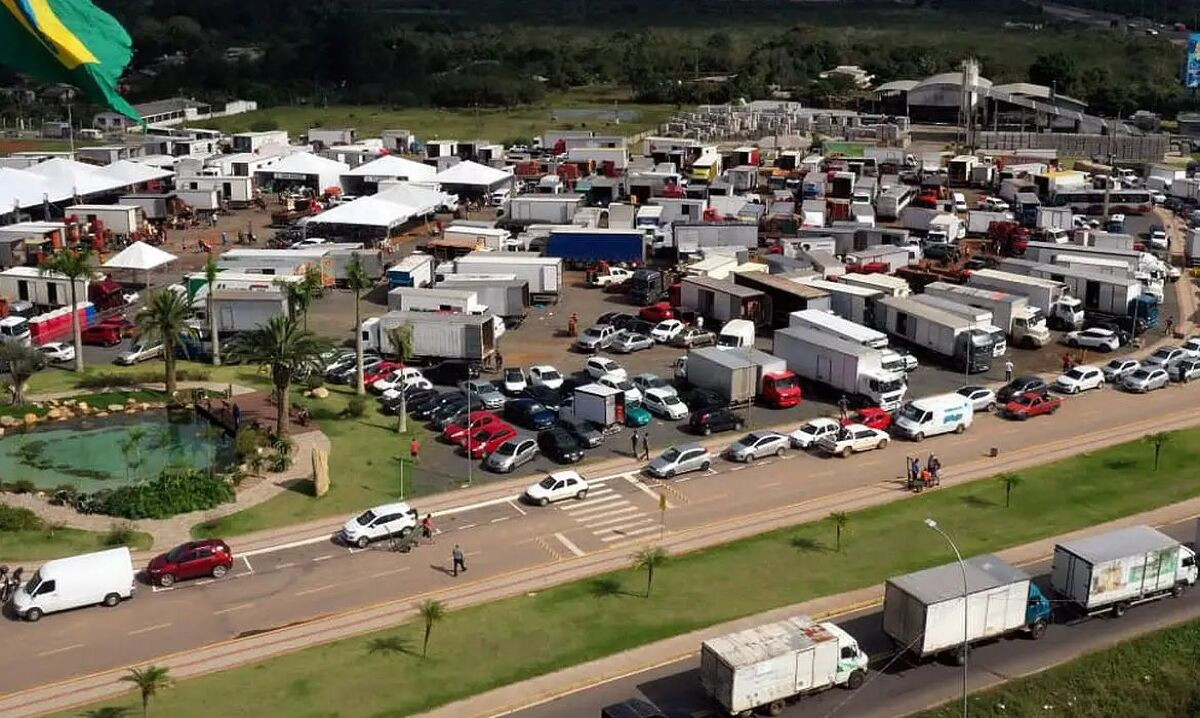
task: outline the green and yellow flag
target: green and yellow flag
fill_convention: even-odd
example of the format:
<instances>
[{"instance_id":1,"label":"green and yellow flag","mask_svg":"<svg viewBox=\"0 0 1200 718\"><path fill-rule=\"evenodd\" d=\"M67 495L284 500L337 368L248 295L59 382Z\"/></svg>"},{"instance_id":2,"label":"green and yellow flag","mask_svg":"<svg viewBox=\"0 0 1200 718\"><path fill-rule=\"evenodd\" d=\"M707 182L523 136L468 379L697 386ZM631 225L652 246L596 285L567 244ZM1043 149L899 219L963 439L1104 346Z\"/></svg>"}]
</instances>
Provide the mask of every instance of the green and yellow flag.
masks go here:
<instances>
[{"instance_id":1,"label":"green and yellow flag","mask_svg":"<svg viewBox=\"0 0 1200 718\"><path fill-rule=\"evenodd\" d=\"M94 101L139 122L142 116L118 93L117 82L132 57L132 42L124 28L110 15L87 0L0 0L0 64L44 81L67 83L80 88Z\"/></svg>"}]
</instances>

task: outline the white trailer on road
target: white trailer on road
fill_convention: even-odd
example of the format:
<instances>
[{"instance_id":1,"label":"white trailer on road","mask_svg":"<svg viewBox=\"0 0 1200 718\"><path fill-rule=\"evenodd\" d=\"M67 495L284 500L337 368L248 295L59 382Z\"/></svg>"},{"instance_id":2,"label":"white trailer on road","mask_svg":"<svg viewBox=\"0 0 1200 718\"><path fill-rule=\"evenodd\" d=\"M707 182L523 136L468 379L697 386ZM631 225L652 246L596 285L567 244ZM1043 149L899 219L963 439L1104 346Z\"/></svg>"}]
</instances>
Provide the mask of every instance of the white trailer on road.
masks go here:
<instances>
[{"instance_id":1,"label":"white trailer on road","mask_svg":"<svg viewBox=\"0 0 1200 718\"><path fill-rule=\"evenodd\" d=\"M715 638L702 642L700 680L705 691L730 715L747 715L760 708L772 715L780 715L787 703L798 697L840 685L854 690L863 684L869 660L854 638L833 623L816 623L804 615Z\"/></svg>"},{"instance_id":2,"label":"white trailer on road","mask_svg":"<svg viewBox=\"0 0 1200 718\"><path fill-rule=\"evenodd\" d=\"M869 404L892 410L900 406L907 390L904 372L884 369L885 352L832 334L805 327L791 327L775 331L773 353L787 362L787 367L799 377L828 386L851 397L859 397Z\"/></svg>"}]
</instances>

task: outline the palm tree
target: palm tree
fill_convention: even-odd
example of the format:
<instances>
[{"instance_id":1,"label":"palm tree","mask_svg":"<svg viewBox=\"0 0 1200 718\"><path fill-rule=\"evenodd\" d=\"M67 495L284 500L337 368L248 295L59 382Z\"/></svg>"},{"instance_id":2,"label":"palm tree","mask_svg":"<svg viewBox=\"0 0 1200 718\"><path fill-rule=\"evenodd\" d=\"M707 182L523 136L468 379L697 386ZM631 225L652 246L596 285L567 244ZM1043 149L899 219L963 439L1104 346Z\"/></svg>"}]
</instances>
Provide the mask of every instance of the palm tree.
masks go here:
<instances>
[{"instance_id":1,"label":"palm tree","mask_svg":"<svg viewBox=\"0 0 1200 718\"><path fill-rule=\"evenodd\" d=\"M9 376L9 389L12 395L13 405L20 406L25 403L24 394L27 382L44 364L44 357L39 351L18 342L1 342L0 347L0 365Z\"/></svg>"},{"instance_id":2,"label":"palm tree","mask_svg":"<svg viewBox=\"0 0 1200 718\"><path fill-rule=\"evenodd\" d=\"M356 393L360 395L366 394L363 374L364 350L361 326L361 299L363 291L370 289L373 284L369 278L358 254L353 254L346 268L346 284L354 293L355 318L354 323L356 359Z\"/></svg>"},{"instance_id":3,"label":"palm tree","mask_svg":"<svg viewBox=\"0 0 1200 718\"><path fill-rule=\"evenodd\" d=\"M836 539L835 550L840 552L842 534L848 522L848 514L841 511L830 513L829 518L834 524L836 532Z\"/></svg>"},{"instance_id":4,"label":"palm tree","mask_svg":"<svg viewBox=\"0 0 1200 718\"><path fill-rule=\"evenodd\" d=\"M74 368L77 373L84 370L81 328L76 307L78 301L77 292L78 280L90 276L92 255L90 251L63 250L39 266L39 271L43 274L56 273L65 277L68 281L72 311L71 318L75 355Z\"/></svg>"},{"instance_id":5,"label":"palm tree","mask_svg":"<svg viewBox=\"0 0 1200 718\"><path fill-rule=\"evenodd\" d=\"M231 348L235 355L247 363L257 364L270 369L277 407L277 437L282 438L287 435L288 423L289 391L293 378L306 370L316 370L320 355L328 349L328 342L301 328L292 317L274 317L265 324L240 336L238 342Z\"/></svg>"},{"instance_id":6,"label":"palm tree","mask_svg":"<svg viewBox=\"0 0 1200 718\"><path fill-rule=\"evenodd\" d=\"M1021 484L1022 480L1018 475L1011 473L1002 473L996 479L1001 482L1004 487L1005 493L1005 505L1007 509L1011 504L1011 495L1014 489Z\"/></svg>"},{"instance_id":7,"label":"palm tree","mask_svg":"<svg viewBox=\"0 0 1200 718\"><path fill-rule=\"evenodd\" d=\"M446 613L445 607L443 603L435 599L427 599L417 607L424 622L424 633L422 654L422 658L426 657L428 645L433 625L444 618Z\"/></svg>"},{"instance_id":8,"label":"palm tree","mask_svg":"<svg viewBox=\"0 0 1200 718\"><path fill-rule=\"evenodd\" d=\"M647 571L647 584L644 596L648 598L651 594L653 578L655 569L661 566L666 562L668 554L665 549L658 547L653 547L647 546L633 555L634 568L639 570L644 569Z\"/></svg>"},{"instance_id":9,"label":"palm tree","mask_svg":"<svg viewBox=\"0 0 1200 718\"><path fill-rule=\"evenodd\" d=\"M125 439L120 441L119 448L127 463L127 480L132 476L136 477L135 471L139 469L145 463L141 455L141 444L148 434L147 430L141 426L134 426L129 428Z\"/></svg>"},{"instance_id":10,"label":"palm tree","mask_svg":"<svg viewBox=\"0 0 1200 718\"><path fill-rule=\"evenodd\" d=\"M185 294L168 289L162 289L155 293L149 302L136 314L135 321L140 333L149 342L157 342L161 344L165 368L165 381L168 400L173 400L176 392L176 350L182 338L187 335L194 335L196 331L186 322L192 308Z\"/></svg>"},{"instance_id":11,"label":"palm tree","mask_svg":"<svg viewBox=\"0 0 1200 718\"><path fill-rule=\"evenodd\" d=\"M172 682L169 673L169 669L161 666L152 665L142 669L134 668L129 669L128 674L120 677L120 681L127 682L135 685L140 691L143 709L143 716L148 715L148 705L151 698L157 695L159 691L164 690L170 686Z\"/></svg>"},{"instance_id":12,"label":"palm tree","mask_svg":"<svg viewBox=\"0 0 1200 718\"><path fill-rule=\"evenodd\" d=\"M1161 451L1164 446L1169 443L1172 438L1170 432L1157 432L1145 436L1144 441L1151 444L1154 449L1154 470L1157 471L1159 467L1160 457Z\"/></svg>"},{"instance_id":13,"label":"palm tree","mask_svg":"<svg viewBox=\"0 0 1200 718\"><path fill-rule=\"evenodd\" d=\"M219 266L210 254L203 268L207 283L206 309L208 314L212 348L212 363L215 367L221 365L218 320L215 311L215 299L214 294L216 278L219 272Z\"/></svg>"},{"instance_id":14,"label":"palm tree","mask_svg":"<svg viewBox=\"0 0 1200 718\"><path fill-rule=\"evenodd\" d=\"M410 323L389 328L387 333L389 341L392 347L392 352L401 364L406 364L412 355L413 347L413 329ZM401 402L398 414L397 433L404 434L407 430L407 405L404 391L406 387L402 384L400 388L401 394ZM361 352L360 354L360 368L361 366Z\"/></svg>"}]
</instances>

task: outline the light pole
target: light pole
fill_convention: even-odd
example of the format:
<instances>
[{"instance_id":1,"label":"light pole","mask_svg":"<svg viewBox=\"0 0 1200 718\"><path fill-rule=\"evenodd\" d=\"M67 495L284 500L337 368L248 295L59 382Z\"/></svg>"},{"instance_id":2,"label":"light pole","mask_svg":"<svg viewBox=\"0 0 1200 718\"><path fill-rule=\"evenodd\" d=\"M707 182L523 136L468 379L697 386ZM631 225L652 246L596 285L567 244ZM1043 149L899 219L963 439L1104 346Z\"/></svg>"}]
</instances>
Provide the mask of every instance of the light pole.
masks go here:
<instances>
[{"instance_id":1,"label":"light pole","mask_svg":"<svg viewBox=\"0 0 1200 718\"><path fill-rule=\"evenodd\" d=\"M965 564L957 546L947 533L941 529L936 521L931 518L925 518L924 522L926 526L941 535L951 547L956 557L962 574L963 586L963 621L962 664L962 716L966 718L968 714L968 637L969 615L968 608L969 590Z\"/></svg>"}]
</instances>

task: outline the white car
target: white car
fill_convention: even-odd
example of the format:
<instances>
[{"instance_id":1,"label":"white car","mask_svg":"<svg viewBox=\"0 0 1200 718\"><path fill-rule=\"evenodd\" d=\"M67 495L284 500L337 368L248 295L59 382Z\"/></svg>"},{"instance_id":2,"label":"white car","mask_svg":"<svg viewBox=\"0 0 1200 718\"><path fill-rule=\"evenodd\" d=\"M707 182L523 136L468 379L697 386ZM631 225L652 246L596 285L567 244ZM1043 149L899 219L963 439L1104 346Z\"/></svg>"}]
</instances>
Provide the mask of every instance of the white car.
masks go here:
<instances>
[{"instance_id":1,"label":"white car","mask_svg":"<svg viewBox=\"0 0 1200 718\"><path fill-rule=\"evenodd\" d=\"M813 419L793 431L789 435L791 446L798 449L806 450L814 447L822 438L835 434L841 427L840 423L832 419L823 417Z\"/></svg>"},{"instance_id":2,"label":"white car","mask_svg":"<svg viewBox=\"0 0 1200 718\"><path fill-rule=\"evenodd\" d=\"M1181 347L1188 358L1196 359L1200 358L1200 336L1193 336L1186 340Z\"/></svg>"},{"instance_id":3,"label":"white car","mask_svg":"<svg viewBox=\"0 0 1200 718\"><path fill-rule=\"evenodd\" d=\"M973 412L989 412L993 411L996 405L996 399L995 392L991 389L984 386L972 385L959 388L956 393L972 401Z\"/></svg>"},{"instance_id":4,"label":"white car","mask_svg":"<svg viewBox=\"0 0 1200 718\"><path fill-rule=\"evenodd\" d=\"M609 374L599 377L596 381L597 384L624 392L626 403L641 402L643 397L641 390L628 379L623 371L621 374Z\"/></svg>"},{"instance_id":5,"label":"white car","mask_svg":"<svg viewBox=\"0 0 1200 718\"><path fill-rule=\"evenodd\" d=\"M651 337L658 343L668 343L675 339L685 327L684 323L679 320L673 319L668 319L658 323L650 333Z\"/></svg>"},{"instance_id":6,"label":"white car","mask_svg":"<svg viewBox=\"0 0 1200 718\"><path fill-rule=\"evenodd\" d=\"M1078 365L1060 375L1055 382L1055 388L1063 393L1072 394L1077 394L1083 391L1100 388L1104 383L1104 375L1099 367L1088 365Z\"/></svg>"},{"instance_id":7,"label":"white car","mask_svg":"<svg viewBox=\"0 0 1200 718\"><path fill-rule=\"evenodd\" d=\"M432 388L432 383L427 380L419 369L411 367L405 367L393 371L386 376L372 383L370 388L375 391L383 393L393 390L401 390L412 383L428 383Z\"/></svg>"},{"instance_id":8,"label":"white car","mask_svg":"<svg viewBox=\"0 0 1200 718\"><path fill-rule=\"evenodd\" d=\"M401 386L397 385L382 392L381 397L384 401L393 401L399 398L402 392L410 389L423 390L432 390L434 386L431 381L422 376L422 377L410 379Z\"/></svg>"},{"instance_id":9,"label":"white car","mask_svg":"<svg viewBox=\"0 0 1200 718\"><path fill-rule=\"evenodd\" d=\"M1119 336L1111 330L1100 328L1091 328L1069 332L1063 339L1068 346L1075 347L1093 348L1105 352L1113 351L1119 348L1121 344Z\"/></svg>"},{"instance_id":10,"label":"white car","mask_svg":"<svg viewBox=\"0 0 1200 718\"><path fill-rule=\"evenodd\" d=\"M1167 196L1165 193L1158 191L1150 191L1151 202L1159 206L1167 201Z\"/></svg>"},{"instance_id":11,"label":"white car","mask_svg":"<svg viewBox=\"0 0 1200 718\"><path fill-rule=\"evenodd\" d=\"M822 438L817 445L822 452L846 458L853 454L874 449L883 449L890 443L890 436L884 431L871 428L861 424L850 424L843 427L836 433Z\"/></svg>"},{"instance_id":12,"label":"white car","mask_svg":"<svg viewBox=\"0 0 1200 718\"><path fill-rule=\"evenodd\" d=\"M783 456L789 443L788 437L772 431L755 431L744 436L726 449L725 454L731 460L741 462L747 462L773 455L779 457Z\"/></svg>"},{"instance_id":13,"label":"white car","mask_svg":"<svg viewBox=\"0 0 1200 718\"><path fill-rule=\"evenodd\" d=\"M627 373L625 369L611 359L606 357L591 357L585 363L585 369L587 374L594 379L598 379L606 375L612 375L619 376L623 378L627 377Z\"/></svg>"},{"instance_id":14,"label":"white car","mask_svg":"<svg viewBox=\"0 0 1200 718\"><path fill-rule=\"evenodd\" d=\"M541 506L545 506L552 502L569 499L583 500L588 493L589 485L576 471L565 470L551 473L540 482L529 487L524 491L524 496L528 502Z\"/></svg>"},{"instance_id":15,"label":"white car","mask_svg":"<svg viewBox=\"0 0 1200 718\"><path fill-rule=\"evenodd\" d=\"M1127 376L1140 368L1141 364L1137 360L1129 359L1112 359L1101 368L1106 380L1112 383L1120 383Z\"/></svg>"},{"instance_id":16,"label":"white car","mask_svg":"<svg viewBox=\"0 0 1200 718\"><path fill-rule=\"evenodd\" d=\"M340 537L345 544L362 549L366 548L370 542L394 535L401 538L408 536L418 525L416 512L405 502L395 502L374 507L347 521L341 530Z\"/></svg>"},{"instance_id":17,"label":"white car","mask_svg":"<svg viewBox=\"0 0 1200 718\"><path fill-rule=\"evenodd\" d=\"M564 381L562 374L555 367L548 365L537 365L529 368L529 383L534 386L543 386L553 389L560 389Z\"/></svg>"},{"instance_id":18,"label":"white car","mask_svg":"<svg viewBox=\"0 0 1200 718\"><path fill-rule=\"evenodd\" d=\"M506 367L503 372L502 386L501 387L504 393L511 395L515 395L523 391L527 388L528 384L524 371L519 367ZM561 385L561 377L559 382Z\"/></svg>"},{"instance_id":19,"label":"white car","mask_svg":"<svg viewBox=\"0 0 1200 718\"><path fill-rule=\"evenodd\" d=\"M977 202L977 208L989 211L1002 212L1007 211L1011 208L1008 203L999 197L987 196L979 198Z\"/></svg>"},{"instance_id":20,"label":"white car","mask_svg":"<svg viewBox=\"0 0 1200 718\"><path fill-rule=\"evenodd\" d=\"M149 346L134 342L131 348L120 354L114 359L114 363L129 366L143 361L147 361L161 356L163 349L162 344L156 344Z\"/></svg>"},{"instance_id":21,"label":"white car","mask_svg":"<svg viewBox=\"0 0 1200 718\"><path fill-rule=\"evenodd\" d=\"M953 192L952 197L955 212L964 212L968 211L968 205L964 194L960 192Z\"/></svg>"},{"instance_id":22,"label":"white car","mask_svg":"<svg viewBox=\"0 0 1200 718\"><path fill-rule=\"evenodd\" d=\"M1167 249L1169 245L1169 241L1166 231L1160 226L1152 227L1149 233L1149 242L1152 247L1158 249Z\"/></svg>"},{"instance_id":23,"label":"white car","mask_svg":"<svg viewBox=\"0 0 1200 718\"><path fill-rule=\"evenodd\" d=\"M63 363L75 360L75 350L72 344L61 342L51 342L46 344L41 345L38 349L49 363Z\"/></svg>"},{"instance_id":24,"label":"white car","mask_svg":"<svg viewBox=\"0 0 1200 718\"><path fill-rule=\"evenodd\" d=\"M646 391L643 395L642 402L646 409L654 413L672 420L679 420L688 416L689 412L688 408L673 390L658 388L653 388Z\"/></svg>"}]
</instances>

